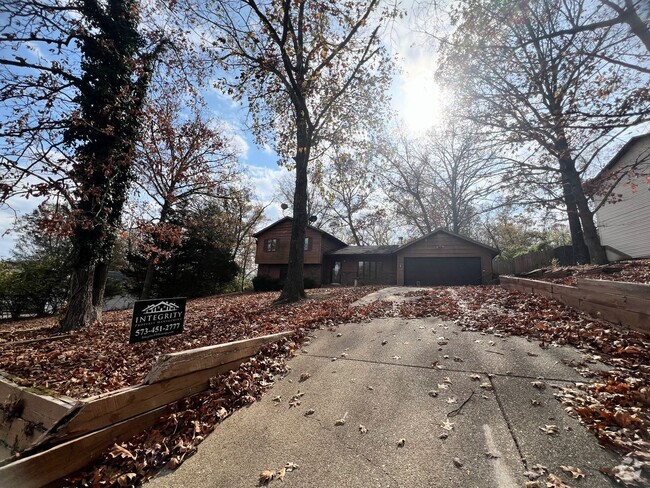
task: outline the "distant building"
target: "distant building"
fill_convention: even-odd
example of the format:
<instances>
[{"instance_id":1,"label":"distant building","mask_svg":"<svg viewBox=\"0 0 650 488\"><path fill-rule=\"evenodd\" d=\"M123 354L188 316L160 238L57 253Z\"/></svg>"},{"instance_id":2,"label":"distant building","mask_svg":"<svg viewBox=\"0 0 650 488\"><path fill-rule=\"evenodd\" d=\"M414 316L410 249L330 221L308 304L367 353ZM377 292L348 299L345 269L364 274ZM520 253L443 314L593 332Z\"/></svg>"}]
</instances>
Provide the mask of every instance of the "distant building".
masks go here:
<instances>
[{"instance_id":1,"label":"distant building","mask_svg":"<svg viewBox=\"0 0 650 488\"><path fill-rule=\"evenodd\" d=\"M423 237L401 245L375 246L350 246L332 235L318 228L307 226L305 245L304 276L311 279L316 285L327 284L378 284L424 286L480 284L492 281L492 259L499 253L496 249L473 240L442 229L438 229ZM258 266L258 275L283 280L287 275L292 218L286 217L253 234L257 240L256 259Z\"/></svg>"},{"instance_id":2,"label":"distant building","mask_svg":"<svg viewBox=\"0 0 650 488\"><path fill-rule=\"evenodd\" d=\"M594 180L598 188L594 200L597 207L596 215L601 244L605 247L609 261L633 258L650 258L650 133L631 138L604 168Z\"/></svg>"}]
</instances>

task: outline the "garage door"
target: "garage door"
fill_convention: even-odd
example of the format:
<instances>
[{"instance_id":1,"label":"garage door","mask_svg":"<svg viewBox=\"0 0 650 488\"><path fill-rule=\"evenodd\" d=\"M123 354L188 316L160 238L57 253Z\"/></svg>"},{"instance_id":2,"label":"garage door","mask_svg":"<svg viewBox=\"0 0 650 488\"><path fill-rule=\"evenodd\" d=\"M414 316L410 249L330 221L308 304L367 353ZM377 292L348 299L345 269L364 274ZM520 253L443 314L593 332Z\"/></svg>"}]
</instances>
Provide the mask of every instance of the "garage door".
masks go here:
<instances>
[{"instance_id":1,"label":"garage door","mask_svg":"<svg viewBox=\"0 0 650 488\"><path fill-rule=\"evenodd\" d=\"M435 258L404 258L405 285L410 286L462 285L474 285L482 283L481 262L481 257L437 257Z\"/></svg>"}]
</instances>

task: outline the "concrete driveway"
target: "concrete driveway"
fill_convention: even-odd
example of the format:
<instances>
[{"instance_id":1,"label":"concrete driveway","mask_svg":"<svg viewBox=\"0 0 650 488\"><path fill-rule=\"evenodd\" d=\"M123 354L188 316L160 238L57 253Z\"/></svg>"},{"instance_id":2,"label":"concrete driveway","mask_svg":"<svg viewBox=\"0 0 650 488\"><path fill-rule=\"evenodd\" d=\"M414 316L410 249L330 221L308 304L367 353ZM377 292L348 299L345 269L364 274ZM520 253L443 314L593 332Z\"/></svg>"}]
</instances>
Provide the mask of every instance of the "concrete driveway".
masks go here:
<instances>
[{"instance_id":1,"label":"concrete driveway","mask_svg":"<svg viewBox=\"0 0 650 488\"><path fill-rule=\"evenodd\" d=\"M582 360L581 353L569 347L542 349L537 344L518 337L503 337L459 330L459 326L436 319L403 320L390 318L315 332L310 344L290 362L291 374L276 384L262 400L226 419L199 447L198 452L173 473L161 474L147 485L154 487L256 487L262 470L278 471L290 462L300 467L286 473L283 481L272 479L269 486L313 487L522 487L542 465L570 486L599 487L616 486L597 469L618 464L617 456L600 448L594 436L564 412L564 408L553 396L557 388L587 381L562 360ZM576 481L562 470L561 465L579 468L587 477ZM310 377L300 382L301 374Z\"/></svg>"}]
</instances>

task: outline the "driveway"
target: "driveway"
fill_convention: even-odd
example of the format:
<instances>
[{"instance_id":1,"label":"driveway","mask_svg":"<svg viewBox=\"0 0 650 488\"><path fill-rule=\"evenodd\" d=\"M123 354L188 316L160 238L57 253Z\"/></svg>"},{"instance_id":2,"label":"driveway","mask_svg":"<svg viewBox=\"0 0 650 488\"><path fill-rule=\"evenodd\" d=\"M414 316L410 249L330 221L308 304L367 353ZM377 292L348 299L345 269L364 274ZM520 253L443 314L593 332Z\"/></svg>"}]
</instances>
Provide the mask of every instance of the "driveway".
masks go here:
<instances>
[{"instance_id":1,"label":"driveway","mask_svg":"<svg viewBox=\"0 0 650 488\"><path fill-rule=\"evenodd\" d=\"M538 473L545 473L538 479L545 482L550 472L571 486L605 487L616 486L597 469L620 463L615 455L600 448L594 436L567 413L553 395L560 388L587 381L566 363L582 360L581 353L570 347L541 348L521 337L505 337L461 330L457 325L434 318L408 320L392 318L316 331L307 346L290 362L291 372L256 403L229 416L198 448L198 452L173 473L161 474L148 484L153 487L250 487L258 485L260 474L266 470L277 472L293 464L300 467L284 472L284 481L272 479L269 486L312 487L521 487ZM400 287L392 292L382 291L383 299L399 301L406 290ZM560 466L579 468L586 478L574 480Z\"/></svg>"}]
</instances>

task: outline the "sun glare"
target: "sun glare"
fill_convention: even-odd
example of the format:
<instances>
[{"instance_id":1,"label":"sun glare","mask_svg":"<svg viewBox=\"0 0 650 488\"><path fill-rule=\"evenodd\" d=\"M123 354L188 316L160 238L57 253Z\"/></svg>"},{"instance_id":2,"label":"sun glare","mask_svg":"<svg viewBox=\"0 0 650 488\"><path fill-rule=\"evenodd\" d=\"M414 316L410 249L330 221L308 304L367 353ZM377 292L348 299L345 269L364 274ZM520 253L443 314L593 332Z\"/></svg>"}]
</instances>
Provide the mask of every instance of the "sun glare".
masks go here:
<instances>
[{"instance_id":1,"label":"sun glare","mask_svg":"<svg viewBox=\"0 0 650 488\"><path fill-rule=\"evenodd\" d=\"M399 115L408 131L413 135L419 135L442 121L444 105L443 92L433 79L433 64L430 59L408 63L404 68L395 103Z\"/></svg>"}]
</instances>

